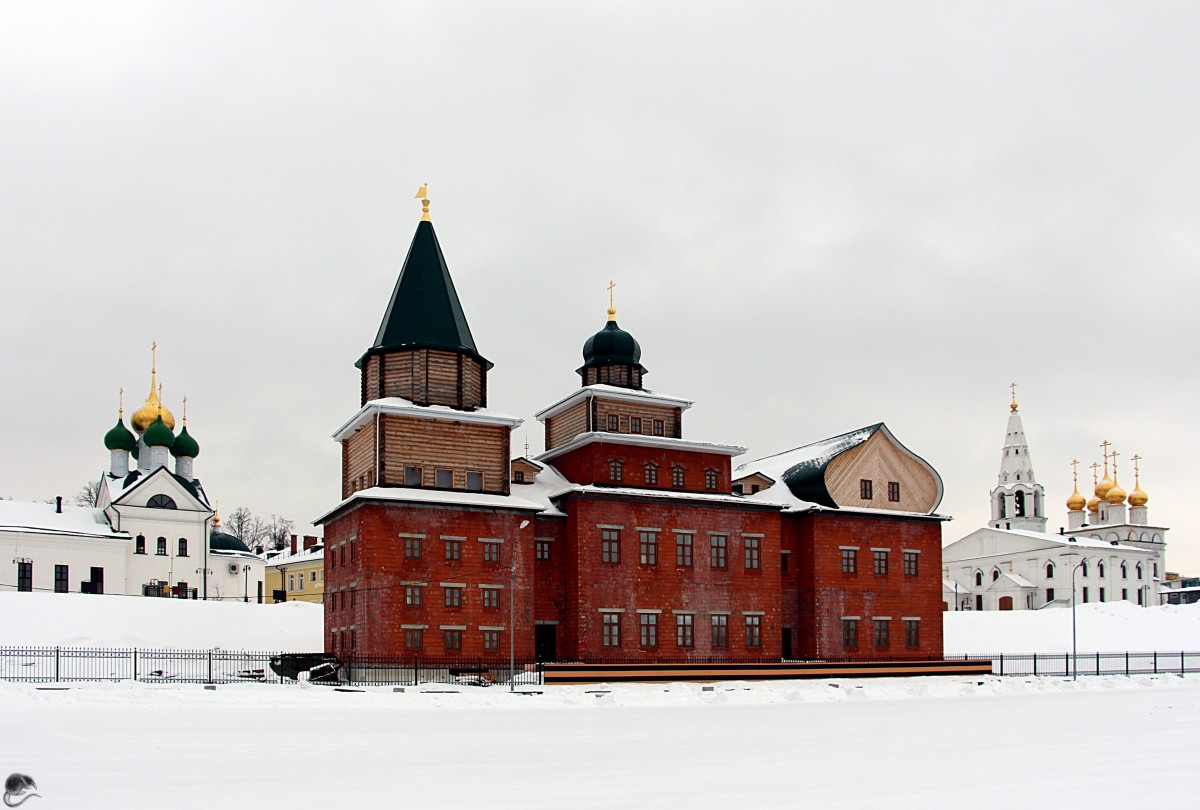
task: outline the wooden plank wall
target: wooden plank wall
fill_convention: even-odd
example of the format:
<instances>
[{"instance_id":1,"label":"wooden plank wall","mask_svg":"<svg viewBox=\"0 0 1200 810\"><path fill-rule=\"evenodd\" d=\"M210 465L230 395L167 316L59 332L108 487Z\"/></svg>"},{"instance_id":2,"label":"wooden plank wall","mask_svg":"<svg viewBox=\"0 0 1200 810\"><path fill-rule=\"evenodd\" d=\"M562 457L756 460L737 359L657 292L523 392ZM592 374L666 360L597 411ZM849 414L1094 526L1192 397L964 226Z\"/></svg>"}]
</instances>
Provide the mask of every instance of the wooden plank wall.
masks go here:
<instances>
[{"instance_id":1,"label":"wooden plank wall","mask_svg":"<svg viewBox=\"0 0 1200 810\"><path fill-rule=\"evenodd\" d=\"M375 443L374 423L370 423L361 428L358 432L342 442L343 454L343 468L342 497L345 498L356 491L374 484Z\"/></svg>"},{"instance_id":2,"label":"wooden plank wall","mask_svg":"<svg viewBox=\"0 0 1200 810\"><path fill-rule=\"evenodd\" d=\"M486 374L482 364L475 358L458 352L418 348L373 355L364 363L363 372L365 401L389 397L400 397L419 404L437 404L469 409L486 405Z\"/></svg>"},{"instance_id":3,"label":"wooden plank wall","mask_svg":"<svg viewBox=\"0 0 1200 810\"><path fill-rule=\"evenodd\" d=\"M424 419L385 413L382 425L382 461L381 482L386 485L404 485L404 467L419 466L423 472L423 486L436 487L436 469L451 469L454 474L454 489L465 489L467 471L483 472L483 492L506 494L509 490L509 428L503 426L481 425L438 419Z\"/></svg>"},{"instance_id":4,"label":"wooden plank wall","mask_svg":"<svg viewBox=\"0 0 1200 810\"><path fill-rule=\"evenodd\" d=\"M825 476L826 486L835 503L847 507L864 507L889 510L928 513L936 506L938 482L925 466L896 444L882 431L878 431L863 444L840 455L829 464ZM873 498L867 502L860 497L860 479L868 479L873 481ZM900 502L888 501L887 482L900 482Z\"/></svg>"}]
</instances>

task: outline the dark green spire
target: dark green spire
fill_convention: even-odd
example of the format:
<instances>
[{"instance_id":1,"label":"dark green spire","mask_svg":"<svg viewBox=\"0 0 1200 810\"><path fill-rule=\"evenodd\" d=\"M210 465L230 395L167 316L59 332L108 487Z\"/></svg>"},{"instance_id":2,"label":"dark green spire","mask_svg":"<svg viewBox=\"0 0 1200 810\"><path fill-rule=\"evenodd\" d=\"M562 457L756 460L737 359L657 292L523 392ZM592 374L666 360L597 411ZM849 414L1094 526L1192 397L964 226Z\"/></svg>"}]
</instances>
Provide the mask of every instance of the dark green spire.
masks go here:
<instances>
[{"instance_id":1,"label":"dark green spire","mask_svg":"<svg viewBox=\"0 0 1200 810\"><path fill-rule=\"evenodd\" d=\"M361 366L366 356L391 350L415 348L441 349L466 353L480 359L489 368L493 365L479 355L431 222L420 221L374 343L357 365Z\"/></svg>"}]
</instances>

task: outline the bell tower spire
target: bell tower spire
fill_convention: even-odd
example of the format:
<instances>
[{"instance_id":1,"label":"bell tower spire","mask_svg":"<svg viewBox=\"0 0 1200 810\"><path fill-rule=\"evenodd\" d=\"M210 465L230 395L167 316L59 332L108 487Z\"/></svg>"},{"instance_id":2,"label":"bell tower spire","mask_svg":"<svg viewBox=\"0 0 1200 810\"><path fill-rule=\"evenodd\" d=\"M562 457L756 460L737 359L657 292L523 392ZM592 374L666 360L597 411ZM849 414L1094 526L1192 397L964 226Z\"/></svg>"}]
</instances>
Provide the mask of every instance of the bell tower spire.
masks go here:
<instances>
[{"instance_id":1,"label":"bell tower spire","mask_svg":"<svg viewBox=\"0 0 1200 810\"><path fill-rule=\"evenodd\" d=\"M995 528L1045 531L1047 519L1045 515L1044 489L1036 480L1021 417L1015 395L1016 382L1010 385L1011 403L997 486L991 491L991 526Z\"/></svg>"}]
</instances>

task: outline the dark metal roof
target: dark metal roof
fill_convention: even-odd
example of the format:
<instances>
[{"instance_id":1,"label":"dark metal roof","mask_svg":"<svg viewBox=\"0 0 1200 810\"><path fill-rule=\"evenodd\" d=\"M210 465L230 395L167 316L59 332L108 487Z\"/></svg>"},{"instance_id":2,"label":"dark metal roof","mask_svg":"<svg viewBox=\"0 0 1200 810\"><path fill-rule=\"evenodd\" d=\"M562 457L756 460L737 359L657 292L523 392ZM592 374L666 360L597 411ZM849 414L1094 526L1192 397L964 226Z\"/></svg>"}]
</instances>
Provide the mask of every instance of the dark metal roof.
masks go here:
<instances>
[{"instance_id":1,"label":"dark metal roof","mask_svg":"<svg viewBox=\"0 0 1200 810\"><path fill-rule=\"evenodd\" d=\"M420 221L373 345L358 362L359 367L366 356L390 350L410 348L428 348L463 352L478 358L490 368L492 364L479 355L431 222Z\"/></svg>"},{"instance_id":2,"label":"dark metal roof","mask_svg":"<svg viewBox=\"0 0 1200 810\"><path fill-rule=\"evenodd\" d=\"M210 535L210 550L219 551L223 551L240 552L249 554L251 551L241 540L234 536L218 530L213 530Z\"/></svg>"}]
</instances>

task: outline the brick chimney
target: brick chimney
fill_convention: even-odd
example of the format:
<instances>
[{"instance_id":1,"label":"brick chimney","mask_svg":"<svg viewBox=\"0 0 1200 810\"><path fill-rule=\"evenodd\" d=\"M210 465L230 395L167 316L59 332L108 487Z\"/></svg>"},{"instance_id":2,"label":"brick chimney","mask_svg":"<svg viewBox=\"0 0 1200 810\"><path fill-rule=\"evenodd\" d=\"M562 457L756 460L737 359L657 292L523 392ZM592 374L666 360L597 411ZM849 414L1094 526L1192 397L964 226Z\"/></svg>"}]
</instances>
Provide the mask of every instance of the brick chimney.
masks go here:
<instances>
[{"instance_id":1,"label":"brick chimney","mask_svg":"<svg viewBox=\"0 0 1200 810\"><path fill-rule=\"evenodd\" d=\"M297 535L293 534L291 535L290 548L291 554L293 555L297 554L298 550L298 540Z\"/></svg>"},{"instance_id":2,"label":"brick chimney","mask_svg":"<svg viewBox=\"0 0 1200 810\"><path fill-rule=\"evenodd\" d=\"M315 536L309 536L307 535L303 537L303 549L307 550L315 546L319 542L319 538Z\"/></svg>"}]
</instances>

